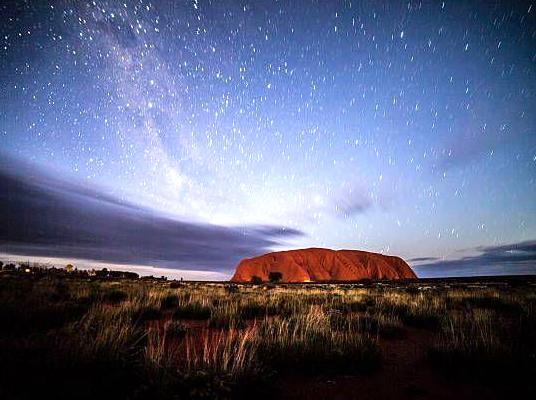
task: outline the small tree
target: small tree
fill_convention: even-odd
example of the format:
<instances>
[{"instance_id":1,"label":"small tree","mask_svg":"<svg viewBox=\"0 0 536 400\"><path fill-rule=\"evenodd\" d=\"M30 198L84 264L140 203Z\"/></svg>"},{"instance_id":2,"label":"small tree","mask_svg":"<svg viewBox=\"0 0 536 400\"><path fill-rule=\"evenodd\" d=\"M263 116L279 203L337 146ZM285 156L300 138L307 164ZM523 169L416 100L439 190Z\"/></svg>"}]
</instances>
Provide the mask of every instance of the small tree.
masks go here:
<instances>
[{"instance_id":1,"label":"small tree","mask_svg":"<svg viewBox=\"0 0 536 400\"><path fill-rule=\"evenodd\" d=\"M15 271L16 269L16 265L12 263L8 263L7 265L3 266L3 270L8 271Z\"/></svg>"},{"instance_id":2,"label":"small tree","mask_svg":"<svg viewBox=\"0 0 536 400\"><path fill-rule=\"evenodd\" d=\"M100 271L96 271L96 276L99 277L103 278L104 277L108 277L109 275L108 269L107 268L102 268Z\"/></svg>"},{"instance_id":3,"label":"small tree","mask_svg":"<svg viewBox=\"0 0 536 400\"><path fill-rule=\"evenodd\" d=\"M262 284L262 282L263 282L261 278L257 276L252 276L251 279L251 283L256 284Z\"/></svg>"},{"instance_id":4,"label":"small tree","mask_svg":"<svg viewBox=\"0 0 536 400\"><path fill-rule=\"evenodd\" d=\"M283 276L281 272L270 272L268 277L270 282L275 283L276 283L282 280Z\"/></svg>"}]
</instances>

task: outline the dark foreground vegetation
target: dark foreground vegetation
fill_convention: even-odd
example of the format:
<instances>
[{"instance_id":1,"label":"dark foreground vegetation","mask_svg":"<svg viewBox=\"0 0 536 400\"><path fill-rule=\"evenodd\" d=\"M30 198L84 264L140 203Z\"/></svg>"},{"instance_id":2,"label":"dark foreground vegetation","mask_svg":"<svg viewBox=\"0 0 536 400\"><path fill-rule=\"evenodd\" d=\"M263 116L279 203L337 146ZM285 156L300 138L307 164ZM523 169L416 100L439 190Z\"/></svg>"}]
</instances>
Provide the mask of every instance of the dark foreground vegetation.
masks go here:
<instances>
[{"instance_id":1,"label":"dark foreground vegetation","mask_svg":"<svg viewBox=\"0 0 536 400\"><path fill-rule=\"evenodd\" d=\"M92 275L11 267L0 272L0 399L28 399L33 398L74 399L114 398L118 399L245 398L447 398L534 398L536 365L536 285L531 278L462 281L458 280L397 283L381 283L274 285L238 285L219 283L186 283L104 273Z\"/></svg>"}]
</instances>

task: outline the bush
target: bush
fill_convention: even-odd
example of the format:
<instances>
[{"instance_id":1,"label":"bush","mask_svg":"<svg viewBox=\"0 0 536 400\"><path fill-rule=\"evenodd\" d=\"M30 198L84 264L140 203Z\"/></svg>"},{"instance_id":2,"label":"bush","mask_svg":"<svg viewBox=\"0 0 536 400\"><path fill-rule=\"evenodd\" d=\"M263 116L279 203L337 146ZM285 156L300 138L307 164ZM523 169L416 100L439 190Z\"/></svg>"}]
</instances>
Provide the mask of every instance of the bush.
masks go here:
<instances>
[{"instance_id":1,"label":"bush","mask_svg":"<svg viewBox=\"0 0 536 400\"><path fill-rule=\"evenodd\" d=\"M161 307L161 309L167 310L178 306L179 304L179 297L175 295L168 295L163 298L162 298L160 303Z\"/></svg>"},{"instance_id":2,"label":"bush","mask_svg":"<svg viewBox=\"0 0 536 400\"><path fill-rule=\"evenodd\" d=\"M211 314L211 310L209 307L205 306L198 302L192 302L179 306L173 315L173 320L183 319L200 320L204 320L210 318Z\"/></svg>"},{"instance_id":3,"label":"bush","mask_svg":"<svg viewBox=\"0 0 536 400\"><path fill-rule=\"evenodd\" d=\"M5 271L15 271L16 269L16 265L12 263L9 263L5 265L4 264L3 269Z\"/></svg>"},{"instance_id":4,"label":"bush","mask_svg":"<svg viewBox=\"0 0 536 400\"><path fill-rule=\"evenodd\" d=\"M166 327L166 334L168 337L177 338L182 338L186 335L188 328L183 324L177 321L171 321Z\"/></svg>"},{"instance_id":5,"label":"bush","mask_svg":"<svg viewBox=\"0 0 536 400\"><path fill-rule=\"evenodd\" d=\"M128 294L125 292L121 290L111 290L113 291L106 292L103 296L103 301L110 304L119 304L128 299Z\"/></svg>"},{"instance_id":6,"label":"bush","mask_svg":"<svg viewBox=\"0 0 536 400\"><path fill-rule=\"evenodd\" d=\"M281 272L270 272L268 276L269 281L273 283L276 283L282 280L283 276Z\"/></svg>"},{"instance_id":7,"label":"bush","mask_svg":"<svg viewBox=\"0 0 536 400\"><path fill-rule=\"evenodd\" d=\"M140 321L140 322L160 319L162 317L162 313L160 309L156 308L157 307L147 306L149 307L144 307L135 312L133 318L134 322L136 322Z\"/></svg>"},{"instance_id":8,"label":"bush","mask_svg":"<svg viewBox=\"0 0 536 400\"><path fill-rule=\"evenodd\" d=\"M241 306L238 311L239 312L241 317L245 319L252 319L266 315L267 312L266 307L260 304L256 303L248 303L246 304Z\"/></svg>"},{"instance_id":9,"label":"bush","mask_svg":"<svg viewBox=\"0 0 536 400\"><path fill-rule=\"evenodd\" d=\"M436 329L440 327L441 321L441 316L437 314L433 311L417 308L407 308L400 316L403 323L409 326L419 328Z\"/></svg>"},{"instance_id":10,"label":"bush","mask_svg":"<svg viewBox=\"0 0 536 400\"><path fill-rule=\"evenodd\" d=\"M239 289L238 285L234 284L227 284L229 285L225 285L225 289L226 293L231 294L238 293L239 291Z\"/></svg>"},{"instance_id":11,"label":"bush","mask_svg":"<svg viewBox=\"0 0 536 400\"><path fill-rule=\"evenodd\" d=\"M225 308L218 308L212 312L209 321L209 327L213 328L224 329L232 329L241 328L245 326L244 320L241 317L239 313L235 309Z\"/></svg>"},{"instance_id":12,"label":"bush","mask_svg":"<svg viewBox=\"0 0 536 400\"><path fill-rule=\"evenodd\" d=\"M366 296L361 299L357 301L344 302L336 304L333 308L343 313L364 312L374 307L376 303L374 297L370 296Z\"/></svg>"}]
</instances>

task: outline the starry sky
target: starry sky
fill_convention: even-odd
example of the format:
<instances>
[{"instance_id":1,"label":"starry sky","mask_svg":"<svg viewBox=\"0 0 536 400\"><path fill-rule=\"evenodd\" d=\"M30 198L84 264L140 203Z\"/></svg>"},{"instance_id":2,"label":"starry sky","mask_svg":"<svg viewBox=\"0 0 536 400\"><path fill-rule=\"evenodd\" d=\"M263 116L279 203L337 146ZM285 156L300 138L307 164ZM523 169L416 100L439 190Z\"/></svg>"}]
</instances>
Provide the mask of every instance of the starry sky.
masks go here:
<instances>
[{"instance_id":1,"label":"starry sky","mask_svg":"<svg viewBox=\"0 0 536 400\"><path fill-rule=\"evenodd\" d=\"M172 0L96 1L5 1L0 7L0 170L3 210L0 253L69 257L230 273L238 259L273 249L320 247L361 249L403 256L420 276L536 273L536 4L523 1L236 1ZM86 221L83 230L77 220Z\"/></svg>"}]
</instances>

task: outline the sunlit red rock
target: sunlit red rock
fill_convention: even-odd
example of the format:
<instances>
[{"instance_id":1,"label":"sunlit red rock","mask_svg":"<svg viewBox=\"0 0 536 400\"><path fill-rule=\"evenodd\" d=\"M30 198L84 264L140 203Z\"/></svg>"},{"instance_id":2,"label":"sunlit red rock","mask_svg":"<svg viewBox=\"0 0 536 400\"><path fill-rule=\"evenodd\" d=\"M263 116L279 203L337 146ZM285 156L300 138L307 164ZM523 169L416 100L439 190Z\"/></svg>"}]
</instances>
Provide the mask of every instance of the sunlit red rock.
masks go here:
<instances>
[{"instance_id":1,"label":"sunlit red rock","mask_svg":"<svg viewBox=\"0 0 536 400\"><path fill-rule=\"evenodd\" d=\"M238 265L231 281L236 282L268 281L280 278L280 282L335 281L355 281L365 279L393 279L409 279L416 278L415 274L406 262L398 257L356 250L335 250L315 248L268 253L261 256L242 260Z\"/></svg>"}]
</instances>

